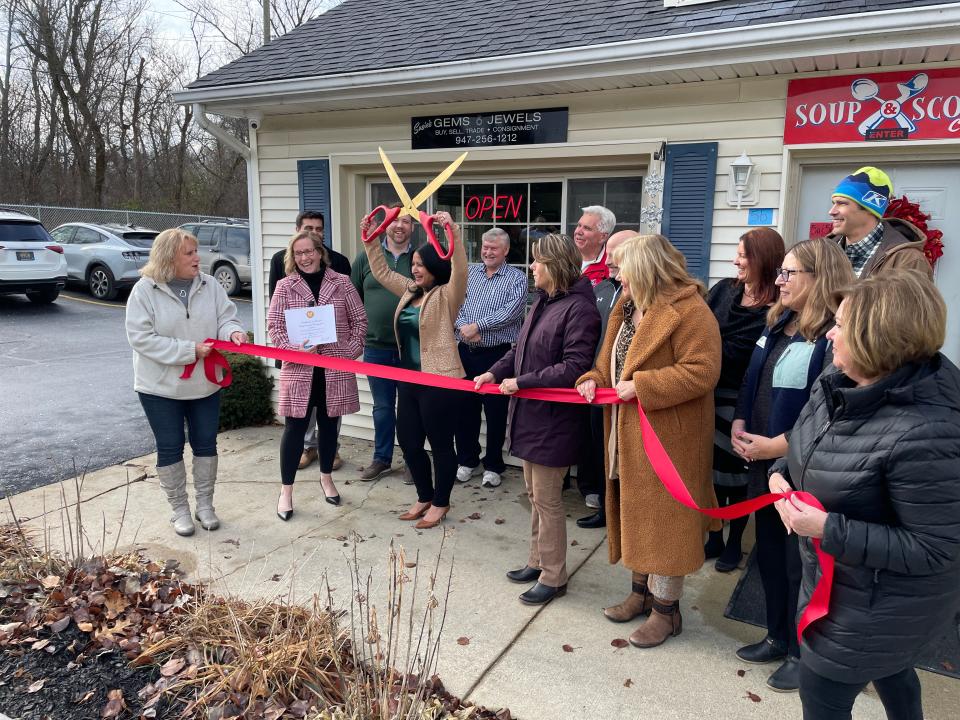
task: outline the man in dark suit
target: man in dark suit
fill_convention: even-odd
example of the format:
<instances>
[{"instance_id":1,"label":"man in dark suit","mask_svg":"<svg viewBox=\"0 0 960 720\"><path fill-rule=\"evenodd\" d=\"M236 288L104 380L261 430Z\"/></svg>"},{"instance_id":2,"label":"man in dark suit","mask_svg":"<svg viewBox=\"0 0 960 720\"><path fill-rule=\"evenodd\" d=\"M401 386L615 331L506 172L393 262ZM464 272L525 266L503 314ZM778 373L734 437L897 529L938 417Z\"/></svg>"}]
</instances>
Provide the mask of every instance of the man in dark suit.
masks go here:
<instances>
[{"instance_id":1,"label":"man in dark suit","mask_svg":"<svg viewBox=\"0 0 960 720\"><path fill-rule=\"evenodd\" d=\"M322 212L314 210L304 210L296 217L296 232L312 232L324 238L325 221ZM304 449L299 465L300 470L307 467L318 458L317 429L315 414L315 409L305 436ZM286 247L276 252L271 259L269 275L269 291L271 299L280 279L286 276L285 261ZM351 272L351 264L347 257L335 251L327 244L331 269L349 277ZM333 463L333 470L338 470L343 464L338 452ZM281 362L277 361L278 368Z\"/></svg>"}]
</instances>

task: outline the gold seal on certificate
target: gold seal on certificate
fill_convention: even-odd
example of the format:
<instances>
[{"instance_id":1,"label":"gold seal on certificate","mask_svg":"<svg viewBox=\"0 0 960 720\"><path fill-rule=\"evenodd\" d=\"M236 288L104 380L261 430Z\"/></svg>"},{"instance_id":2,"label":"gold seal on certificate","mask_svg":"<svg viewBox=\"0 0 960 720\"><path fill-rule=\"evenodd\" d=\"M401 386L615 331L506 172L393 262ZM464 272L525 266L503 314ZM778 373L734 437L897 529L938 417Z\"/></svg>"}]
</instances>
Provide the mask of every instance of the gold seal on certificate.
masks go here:
<instances>
[{"instance_id":1,"label":"gold seal on certificate","mask_svg":"<svg viewBox=\"0 0 960 720\"><path fill-rule=\"evenodd\" d=\"M318 345L337 342L335 314L333 305L322 305L303 308L292 308L284 311L288 339L292 345L303 345L308 348Z\"/></svg>"}]
</instances>

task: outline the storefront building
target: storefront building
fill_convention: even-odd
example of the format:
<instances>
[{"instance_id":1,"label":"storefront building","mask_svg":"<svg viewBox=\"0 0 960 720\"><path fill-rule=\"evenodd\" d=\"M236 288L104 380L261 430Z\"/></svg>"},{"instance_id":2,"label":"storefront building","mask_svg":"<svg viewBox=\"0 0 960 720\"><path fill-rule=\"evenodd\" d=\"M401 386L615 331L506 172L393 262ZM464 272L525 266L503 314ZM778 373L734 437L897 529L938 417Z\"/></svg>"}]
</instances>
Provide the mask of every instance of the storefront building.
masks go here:
<instances>
[{"instance_id":1,"label":"storefront building","mask_svg":"<svg viewBox=\"0 0 960 720\"><path fill-rule=\"evenodd\" d=\"M450 46L420 29L434 11L455 18L458 2L405 4L414 17L379 18L358 10L380 5L350 0L314 21L198 81L176 98L198 112L250 118L250 147L238 147L248 158L253 267L257 341L264 342L267 265L272 254L286 245L299 209L322 209L327 217L327 242L351 259L359 250L359 219L372 207L395 199L376 150L384 148L412 195L465 149L470 155L450 181L424 204L425 211L449 210L461 224L473 260L483 231L495 225L506 229L513 240L508 262L526 266L530 241L547 232L573 230L583 205L604 204L616 213L619 229L665 233L686 254L691 270L708 282L730 275L738 238L753 225L774 226L789 244L825 230L830 194L839 179L862 165L877 165L891 174L897 194L918 200L944 234L945 253L935 272L950 309L947 354L960 360L960 284L949 280L960 275L960 3L880 2L878 11L862 12L863 3L843 0L831 4L677 0L638 0L597 5L561 2L482 3ZM363 412L344 421L344 433L371 438L370 398L362 394ZM536 53L518 33L517 17L538 28Z\"/></svg>"}]
</instances>

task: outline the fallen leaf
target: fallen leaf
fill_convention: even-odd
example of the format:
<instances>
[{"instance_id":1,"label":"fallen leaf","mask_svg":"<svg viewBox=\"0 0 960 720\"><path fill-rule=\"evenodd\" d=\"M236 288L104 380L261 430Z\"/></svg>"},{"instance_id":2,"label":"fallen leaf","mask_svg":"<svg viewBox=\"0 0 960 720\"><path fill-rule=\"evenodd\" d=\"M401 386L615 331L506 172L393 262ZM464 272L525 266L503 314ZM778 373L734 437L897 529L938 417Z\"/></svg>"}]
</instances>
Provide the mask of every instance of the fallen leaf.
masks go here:
<instances>
[{"instance_id":1,"label":"fallen leaf","mask_svg":"<svg viewBox=\"0 0 960 720\"><path fill-rule=\"evenodd\" d=\"M275 574L270 577L270 581L278 582L280 581L282 576L279 574Z\"/></svg>"},{"instance_id":2,"label":"fallen leaf","mask_svg":"<svg viewBox=\"0 0 960 720\"><path fill-rule=\"evenodd\" d=\"M752 702L756 703L761 702L761 697L754 693L749 691L747 691L746 697L750 699Z\"/></svg>"},{"instance_id":3,"label":"fallen leaf","mask_svg":"<svg viewBox=\"0 0 960 720\"><path fill-rule=\"evenodd\" d=\"M126 597L117 591L110 590L105 593L105 605L108 611L107 618L114 619L127 608L130 604Z\"/></svg>"},{"instance_id":4,"label":"fallen leaf","mask_svg":"<svg viewBox=\"0 0 960 720\"><path fill-rule=\"evenodd\" d=\"M616 648L621 649L627 647L629 644L627 640L622 638L617 638L611 641L611 645Z\"/></svg>"},{"instance_id":5,"label":"fallen leaf","mask_svg":"<svg viewBox=\"0 0 960 720\"><path fill-rule=\"evenodd\" d=\"M409 569L410 568L414 568L418 565L417 564L416 562L409 561L404 563L405 567Z\"/></svg>"},{"instance_id":6,"label":"fallen leaf","mask_svg":"<svg viewBox=\"0 0 960 720\"><path fill-rule=\"evenodd\" d=\"M76 624L80 631L87 633L93 632L93 624L89 622L81 622Z\"/></svg>"},{"instance_id":7,"label":"fallen leaf","mask_svg":"<svg viewBox=\"0 0 960 720\"><path fill-rule=\"evenodd\" d=\"M91 699L94 695L96 691L89 690L82 696L74 700L74 704L82 704L86 702Z\"/></svg>"},{"instance_id":8,"label":"fallen leaf","mask_svg":"<svg viewBox=\"0 0 960 720\"><path fill-rule=\"evenodd\" d=\"M462 636L457 639L457 643L462 646L465 646L470 644L470 642L469 638L465 636Z\"/></svg>"},{"instance_id":9,"label":"fallen leaf","mask_svg":"<svg viewBox=\"0 0 960 720\"><path fill-rule=\"evenodd\" d=\"M167 661L160 669L161 675L165 677L171 677L181 671L186 664L185 659L174 657Z\"/></svg>"},{"instance_id":10,"label":"fallen leaf","mask_svg":"<svg viewBox=\"0 0 960 720\"><path fill-rule=\"evenodd\" d=\"M632 679L628 678L629 679L626 679L624 683L623 682L624 687L629 688L633 685L633 683Z\"/></svg>"},{"instance_id":11,"label":"fallen leaf","mask_svg":"<svg viewBox=\"0 0 960 720\"><path fill-rule=\"evenodd\" d=\"M741 669L738 669L737 672L738 677L744 677L745 675L745 670Z\"/></svg>"},{"instance_id":12,"label":"fallen leaf","mask_svg":"<svg viewBox=\"0 0 960 720\"><path fill-rule=\"evenodd\" d=\"M494 524L500 525L505 523L505 520L502 518L496 518L494 522L496 523Z\"/></svg>"},{"instance_id":13,"label":"fallen leaf","mask_svg":"<svg viewBox=\"0 0 960 720\"><path fill-rule=\"evenodd\" d=\"M59 633L68 627L71 620L70 615L66 615L61 618L50 625L50 629L52 633Z\"/></svg>"},{"instance_id":14,"label":"fallen leaf","mask_svg":"<svg viewBox=\"0 0 960 720\"><path fill-rule=\"evenodd\" d=\"M31 650L41 650L49 644L50 640L48 639L43 639L35 642L31 645Z\"/></svg>"},{"instance_id":15,"label":"fallen leaf","mask_svg":"<svg viewBox=\"0 0 960 720\"><path fill-rule=\"evenodd\" d=\"M477 512L475 512L468 515L468 519L478 520L482 518L482 517L481 513Z\"/></svg>"},{"instance_id":16,"label":"fallen leaf","mask_svg":"<svg viewBox=\"0 0 960 720\"><path fill-rule=\"evenodd\" d=\"M230 544L234 546L239 548L240 546L240 541L236 539L226 539L220 542Z\"/></svg>"},{"instance_id":17,"label":"fallen leaf","mask_svg":"<svg viewBox=\"0 0 960 720\"><path fill-rule=\"evenodd\" d=\"M51 589L56 587L61 584L61 577L53 575L45 576L41 581L41 583L44 589Z\"/></svg>"},{"instance_id":18,"label":"fallen leaf","mask_svg":"<svg viewBox=\"0 0 960 720\"><path fill-rule=\"evenodd\" d=\"M574 540L571 542L571 546L578 546L579 544L580 543L576 540Z\"/></svg>"},{"instance_id":19,"label":"fallen leaf","mask_svg":"<svg viewBox=\"0 0 960 720\"><path fill-rule=\"evenodd\" d=\"M564 652L571 653L575 650L574 649L571 645L567 644L565 644L561 647Z\"/></svg>"},{"instance_id":20,"label":"fallen leaf","mask_svg":"<svg viewBox=\"0 0 960 720\"><path fill-rule=\"evenodd\" d=\"M41 690L44 686L46 679L41 679L30 684L27 690L27 694L32 694L37 692Z\"/></svg>"}]
</instances>

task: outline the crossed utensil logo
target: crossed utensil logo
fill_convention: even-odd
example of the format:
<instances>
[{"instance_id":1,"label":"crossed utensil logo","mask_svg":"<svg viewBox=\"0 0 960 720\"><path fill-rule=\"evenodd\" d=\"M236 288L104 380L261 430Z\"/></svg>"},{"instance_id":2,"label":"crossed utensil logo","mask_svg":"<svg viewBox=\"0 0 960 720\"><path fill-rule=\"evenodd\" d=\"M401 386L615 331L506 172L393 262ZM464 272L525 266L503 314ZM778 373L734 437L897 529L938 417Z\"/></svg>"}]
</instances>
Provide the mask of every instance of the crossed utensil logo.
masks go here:
<instances>
[{"instance_id":1,"label":"crossed utensil logo","mask_svg":"<svg viewBox=\"0 0 960 720\"><path fill-rule=\"evenodd\" d=\"M873 99L880 103L880 108L862 122L858 128L858 133L863 136L876 129L886 120L892 120L897 123L899 127L909 132L916 132L916 126L904 111L903 104L921 93L926 89L929 79L926 73L918 73L907 82L897 84L900 95L895 99L884 99L879 96L880 89L876 82L868 78L859 78L851 84L851 94L857 100L863 102Z\"/></svg>"}]
</instances>

